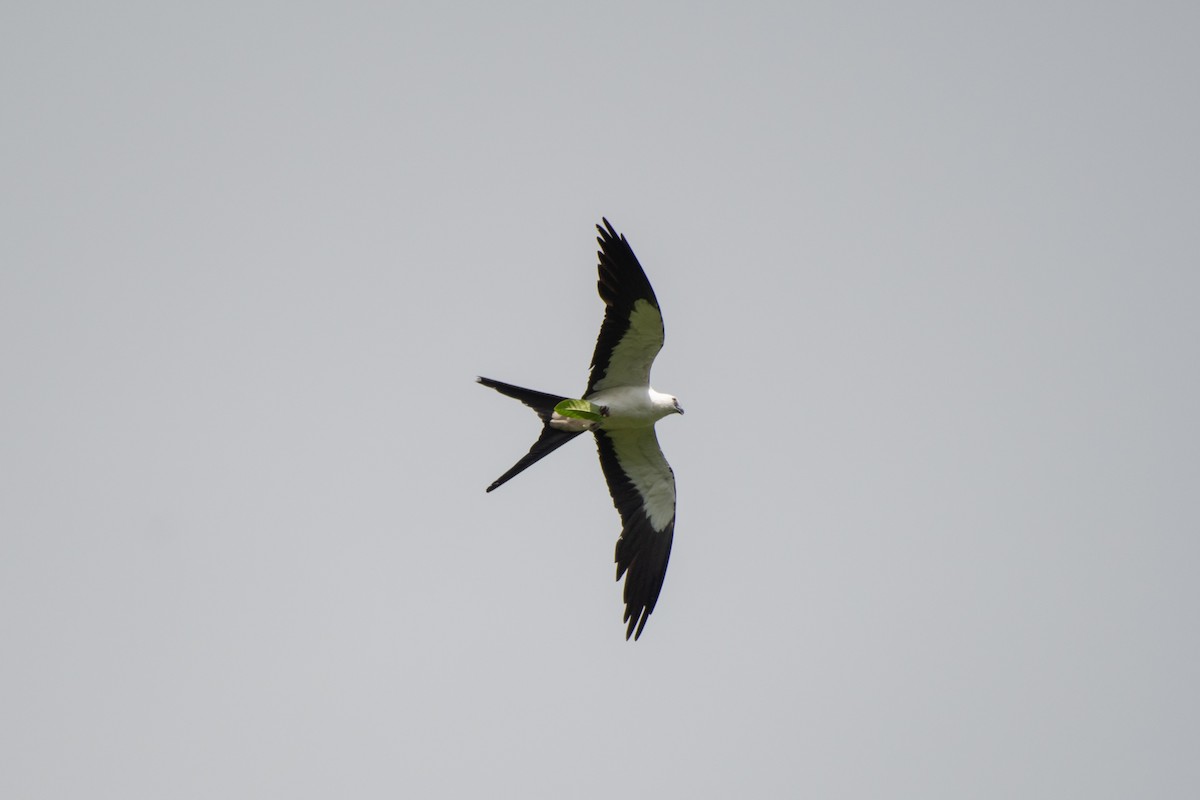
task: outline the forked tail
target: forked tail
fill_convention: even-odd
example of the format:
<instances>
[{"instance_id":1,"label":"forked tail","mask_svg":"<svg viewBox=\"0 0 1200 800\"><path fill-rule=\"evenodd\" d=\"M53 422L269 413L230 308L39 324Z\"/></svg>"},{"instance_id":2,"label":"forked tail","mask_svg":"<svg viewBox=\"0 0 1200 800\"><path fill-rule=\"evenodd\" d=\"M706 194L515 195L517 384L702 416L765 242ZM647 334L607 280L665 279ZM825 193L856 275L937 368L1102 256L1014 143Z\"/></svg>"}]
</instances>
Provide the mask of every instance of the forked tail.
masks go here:
<instances>
[{"instance_id":1,"label":"forked tail","mask_svg":"<svg viewBox=\"0 0 1200 800\"><path fill-rule=\"evenodd\" d=\"M511 468L492 483L485 491L490 492L583 432L582 430L570 431L556 429L549 424L556 405L567 398L524 388L479 376L478 382L503 394L518 400L533 410L541 418L543 425L542 432L527 454Z\"/></svg>"}]
</instances>

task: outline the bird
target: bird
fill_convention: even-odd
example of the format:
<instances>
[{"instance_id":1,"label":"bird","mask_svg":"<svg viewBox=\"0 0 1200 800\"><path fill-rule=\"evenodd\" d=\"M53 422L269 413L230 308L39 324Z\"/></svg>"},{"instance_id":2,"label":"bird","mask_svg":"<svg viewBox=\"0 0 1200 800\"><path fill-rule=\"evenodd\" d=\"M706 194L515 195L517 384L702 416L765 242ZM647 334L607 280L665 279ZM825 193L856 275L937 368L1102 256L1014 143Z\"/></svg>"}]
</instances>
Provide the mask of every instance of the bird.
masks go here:
<instances>
[{"instance_id":1,"label":"bird","mask_svg":"<svg viewBox=\"0 0 1200 800\"><path fill-rule=\"evenodd\" d=\"M616 581L625 578L623 594L626 640L638 640L661 593L671 552L676 516L676 487L674 474L659 445L654 424L666 416L685 413L676 397L650 388L651 367L664 342L664 327L659 303L643 269L627 239L602 217L603 228L598 224L598 292L606 308L592 359L588 384L581 399L527 389L481 376L476 381L520 402L532 409L542 421L541 434L524 457L485 489L489 493L585 431L594 435L602 471L623 527L615 547Z\"/></svg>"}]
</instances>

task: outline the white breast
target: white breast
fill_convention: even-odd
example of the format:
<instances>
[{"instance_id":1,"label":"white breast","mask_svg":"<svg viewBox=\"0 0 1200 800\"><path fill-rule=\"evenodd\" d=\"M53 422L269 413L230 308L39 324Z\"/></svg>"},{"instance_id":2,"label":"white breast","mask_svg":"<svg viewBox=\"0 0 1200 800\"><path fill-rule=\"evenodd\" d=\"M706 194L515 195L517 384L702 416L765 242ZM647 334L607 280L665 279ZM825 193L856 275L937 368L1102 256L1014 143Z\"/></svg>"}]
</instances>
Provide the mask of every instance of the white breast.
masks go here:
<instances>
[{"instance_id":1,"label":"white breast","mask_svg":"<svg viewBox=\"0 0 1200 800\"><path fill-rule=\"evenodd\" d=\"M618 430L653 426L656 421L666 416L674 411L674 398L647 387L625 386L598 391L587 397L588 401L607 409L607 414L600 423L599 428L606 430Z\"/></svg>"}]
</instances>

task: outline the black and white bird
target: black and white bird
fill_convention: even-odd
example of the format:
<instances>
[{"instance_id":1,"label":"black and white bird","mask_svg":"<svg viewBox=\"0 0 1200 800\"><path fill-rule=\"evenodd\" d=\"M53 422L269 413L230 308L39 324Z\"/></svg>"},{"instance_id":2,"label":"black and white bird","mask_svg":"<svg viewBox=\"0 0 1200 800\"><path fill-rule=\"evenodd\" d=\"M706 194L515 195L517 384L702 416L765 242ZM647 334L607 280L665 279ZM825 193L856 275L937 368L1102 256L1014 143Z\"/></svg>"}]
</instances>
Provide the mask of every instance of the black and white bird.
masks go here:
<instances>
[{"instance_id":1,"label":"black and white bird","mask_svg":"<svg viewBox=\"0 0 1200 800\"><path fill-rule=\"evenodd\" d=\"M626 637L638 638L654 609L665 578L674 534L676 494L674 475L659 446L654 426L660 418L684 412L676 397L655 391L648 383L652 365L665 340L660 307L648 279L624 235L618 235L606 218L598 227L598 291L607 308L591 362L591 374L582 402L559 395L530 390L480 376L477 381L529 406L543 421L542 433L526 455L486 489L493 490L583 432L591 431L596 439L601 467L623 527L615 552L617 581L624 577Z\"/></svg>"}]
</instances>

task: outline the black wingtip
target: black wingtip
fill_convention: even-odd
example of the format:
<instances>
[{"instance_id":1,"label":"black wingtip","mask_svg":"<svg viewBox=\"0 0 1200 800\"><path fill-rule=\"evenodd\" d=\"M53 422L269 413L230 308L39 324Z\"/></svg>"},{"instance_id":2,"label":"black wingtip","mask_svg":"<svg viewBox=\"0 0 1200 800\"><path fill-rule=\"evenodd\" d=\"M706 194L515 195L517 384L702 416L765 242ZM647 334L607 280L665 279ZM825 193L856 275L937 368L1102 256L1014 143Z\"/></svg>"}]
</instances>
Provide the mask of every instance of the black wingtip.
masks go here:
<instances>
[{"instance_id":1,"label":"black wingtip","mask_svg":"<svg viewBox=\"0 0 1200 800\"><path fill-rule=\"evenodd\" d=\"M600 224L596 225L596 230L601 235L597 238L597 242L603 247L607 241L614 240L624 240L623 235L618 234L613 225L608 221L606 217L602 217L603 228Z\"/></svg>"},{"instance_id":2,"label":"black wingtip","mask_svg":"<svg viewBox=\"0 0 1200 800\"><path fill-rule=\"evenodd\" d=\"M628 611L625 616L625 621L627 625L626 641L630 640L631 636L634 641L638 641L650 614L643 608L636 618L633 613Z\"/></svg>"}]
</instances>

